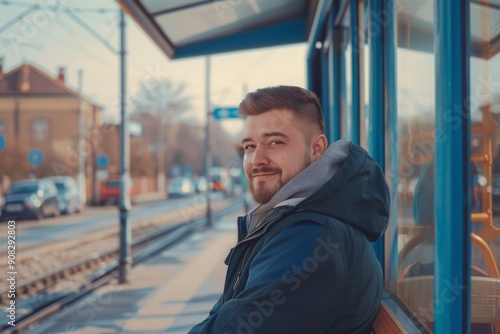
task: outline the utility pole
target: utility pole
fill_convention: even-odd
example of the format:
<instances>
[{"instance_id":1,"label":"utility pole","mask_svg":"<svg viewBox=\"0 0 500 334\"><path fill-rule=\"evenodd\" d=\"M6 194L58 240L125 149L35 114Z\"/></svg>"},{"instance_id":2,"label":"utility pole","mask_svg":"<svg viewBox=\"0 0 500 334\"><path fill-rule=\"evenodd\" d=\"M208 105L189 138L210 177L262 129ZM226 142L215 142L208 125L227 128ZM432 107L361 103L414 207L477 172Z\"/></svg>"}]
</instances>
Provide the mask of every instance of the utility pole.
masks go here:
<instances>
[{"instance_id":1,"label":"utility pole","mask_svg":"<svg viewBox=\"0 0 500 334\"><path fill-rule=\"evenodd\" d=\"M245 170L244 169L244 164L242 160L241 173L241 179L240 177L244 198L244 211L246 215L250 210L248 198L248 182L246 178ZM244 81L242 88L243 97L241 98L243 99L245 98L247 93L248 93L248 83ZM244 150L242 154L242 159L244 159Z\"/></svg>"},{"instance_id":2,"label":"utility pole","mask_svg":"<svg viewBox=\"0 0 500 334\"><path fill-rule=\"evenodd\" d=\"M120 112L121 116L120 133L120 198L119 202L120 222L120 244L119 273L119 284L127 283L128 279L128 274L132 265L131 254L131 229L128 214L131 208L130 190L129 161L130 154L129 149L129 124L126 106L126 62L125 17L124 12L120 9L120 89Z\"/></svg>"},{"instance_id":3,"label":"utility pole","mask_svg":"<svg viewBox=\"0 0 500 334\"><path fill-rule=\"evenodd\" d=\"M211 181L210 174L211 163L210 140L210 120L212 116L211 110L210 99L210 56L206 56L206 88L205 105L206 113L205 140L205 173L207 181L208 186L206 194L207 207L206 208L206 222L207 226L211 226L212 224L211 201L210 196L210 185Z\"/></svg>"},{"instance_id":4,"label":"utility pole","mask_svg":"<svg viewBox=\"0 0 500 334\"><path fill-rule=\"evenodd\" d=\"M84 136L86 125L86 121L85 116L83 112L83 103L82 99L83 85L83 70L79 68L78 73L78 138L78 176L77 181L78 181L80 204L83 206L86 202L86 152L84 152Z\"/></svg>"}]
</instances>

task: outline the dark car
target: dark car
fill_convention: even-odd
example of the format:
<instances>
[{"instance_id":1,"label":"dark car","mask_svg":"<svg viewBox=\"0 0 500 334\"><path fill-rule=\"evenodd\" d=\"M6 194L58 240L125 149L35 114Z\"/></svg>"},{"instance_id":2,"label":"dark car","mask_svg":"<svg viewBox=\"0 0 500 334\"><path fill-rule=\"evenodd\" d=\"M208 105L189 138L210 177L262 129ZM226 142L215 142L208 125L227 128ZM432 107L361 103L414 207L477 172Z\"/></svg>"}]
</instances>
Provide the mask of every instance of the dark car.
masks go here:
<instances>
[{"instance_id":1,"label":"dark car","mask_svg":"<svg viewBox=\"0 0 500 334\"><path fill-rule=\"evenodd\" d=\"M169 198L171 198L191 196L195 194L195 186L191 179L187 177L176 177L171 179L169 183L167 192Z\"/></svg>"},{"instance_id":2,"label":"dark car","mask_svg":"<svg viewBox=\"0 0 500 334\"><path fill-rule=\"evenodd\" d=\"M80 193L76 181L72 177L68 176L61 176L57 177L53 177L45 178L53 181L56 186L58 193L59 206L61 214L78 213L82 210L82 205L80 197Z\"/></svg>"},{"instance_id":3,"label":"dark car","mask_svg":"<svg viewBox=\"0 0 500 334\"><path fill-rule=\"evenodd\" d=\"M36 180L27 180L14 182L7 193L5 199L5 203L2 212L1 220L10 219L27 219L31 218L38 219L49 216L59 216L60 212L57 195L57 189L53 181L45 179L38 179Z\"/></svg>"}]
</instances>

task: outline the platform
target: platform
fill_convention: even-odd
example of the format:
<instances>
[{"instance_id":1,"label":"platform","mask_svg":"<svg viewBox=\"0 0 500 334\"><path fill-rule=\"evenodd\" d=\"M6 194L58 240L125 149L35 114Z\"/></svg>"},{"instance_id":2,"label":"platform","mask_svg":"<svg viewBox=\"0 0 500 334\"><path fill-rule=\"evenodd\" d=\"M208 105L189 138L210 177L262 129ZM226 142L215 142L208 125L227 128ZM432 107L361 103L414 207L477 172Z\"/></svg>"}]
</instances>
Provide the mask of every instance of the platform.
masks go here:
<instances>
[{"instance_id":1,"label":"platform","mask_svg":"<svg viewBox=\"0 0 500 334\"><path fill-rule=\"evenodd\" d=\"M236 214L231 214L217 221L210 227L197 232L175 246L132 268L128 285L120 285L116 282L104 286L64 309L43 322L28 330L24 333L54 334L59 333L102 334L160 333L185 334L192 327L204 319L222 292L226 268L223 262L229 251L236 242Z\"/></svg>"}]
</instances>

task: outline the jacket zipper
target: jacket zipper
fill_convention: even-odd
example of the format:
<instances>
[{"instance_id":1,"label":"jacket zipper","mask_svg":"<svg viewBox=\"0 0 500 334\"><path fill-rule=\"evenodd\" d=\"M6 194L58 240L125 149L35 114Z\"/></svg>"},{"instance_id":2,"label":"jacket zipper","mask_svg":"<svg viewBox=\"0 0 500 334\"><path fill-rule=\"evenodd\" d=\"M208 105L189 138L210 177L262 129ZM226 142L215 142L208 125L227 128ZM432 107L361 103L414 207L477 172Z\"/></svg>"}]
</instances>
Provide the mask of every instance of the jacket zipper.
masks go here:
<instances>
[{"instance_id":1,"label":"jacket zipper","mask_svg":"<svg viewBox=\"0 0 500 334\"><path fill-rule=\"evenodd\" d=\"M253 248L249 247L246 252L241 266L235 282L232 289L232 295L234 295L234 292L241 277L242 272L249 254L251 249Z\"/></svg>"},{"instance_id":2,"label":"jacket zipper","mask_svg":"<svg viewBox=\"0 0 500 334\"><path fill-rule=\"evenodd\" d=\"M242 240L235 245L233 251L229 257L228 266L231 264L231 261L234 254L234 250L241 244L245 242L249 241L261 236L268 226L268 223L278 217L283 217L283 212L274 216L269 217L264 224L259 224L260 226L255 230L249 234ZM246 260L251 248L249 247L245 254L242 265L240 268L238 275L232 289L231 298L234 293L236 287L240 279ZM225 301L225 295L223 292L221 300L221 305L223 305Z\"/></svg>"}]
</instances>

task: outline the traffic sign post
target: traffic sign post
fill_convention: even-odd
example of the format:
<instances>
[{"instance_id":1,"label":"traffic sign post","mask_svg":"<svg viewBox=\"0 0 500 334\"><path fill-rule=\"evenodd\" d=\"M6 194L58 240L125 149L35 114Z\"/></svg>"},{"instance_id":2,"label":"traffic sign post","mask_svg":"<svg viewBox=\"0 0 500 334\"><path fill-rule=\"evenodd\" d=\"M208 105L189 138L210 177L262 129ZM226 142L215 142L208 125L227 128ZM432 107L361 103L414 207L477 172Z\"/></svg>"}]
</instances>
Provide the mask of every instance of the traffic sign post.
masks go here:
<instances>
[{"instance_id":1,"label":"traffic sign post","mask_svg":"<svg viewBox=\"0 0 500 334\"><path fill-rule=\"evenodd\" d=\"M99 154L96 158L96 166L99 168L107 168L109 165L109 159L108 155L104 154Z\"/></svg>"},{"instance_id":2,"label":"traffic sign post","mask_svg":"<svg viewBox=\"0 0 500 334\"><path fill-rule=\"evenodd\" d=\"M240 117L238 113L238 107L216 107L218 108L214 108L212 114L214 118L219 120L221 119L234 118L238 118Z\"/></svg>"},{"instance_id":3,"label":"traffic sign post","mask_svg":"<svg viewBox=\"0 0 500 334\"><path fill-rule=\"evenodd\" d=\"M43 161L44 155L43 157L43 153L39 150L37 149L33 149L29 152L28 157L29 163L34 167L36 167L40 165Z\"/></svg>"},{"instance_id":4,"label":"traffic sign post","mask_svg":"<svg viewBox=\"0 0 500 334\"><path fill-rule=\"evenodd\" d=\"M1 133L0 136L0 152L4 149L6 145L6 141L4 136Z\"/></svg>"},{"instance_id":5,"label":"traffic sign post","mask_svg":"<svg viewBox=\"0 0 500 334\"><path fill-rule=\"evenodd\" d=\"M42 151L41 151L37 149L32 149L28 154L28 160L32 167L33 167L31 173L30 178L36 178L36 167L40 165L43 161L44 156L43 155Z\"/></svg>"}]
</instances>

